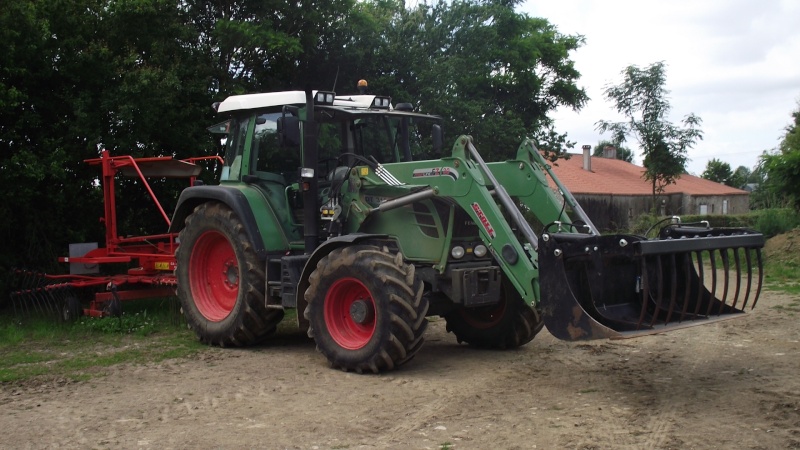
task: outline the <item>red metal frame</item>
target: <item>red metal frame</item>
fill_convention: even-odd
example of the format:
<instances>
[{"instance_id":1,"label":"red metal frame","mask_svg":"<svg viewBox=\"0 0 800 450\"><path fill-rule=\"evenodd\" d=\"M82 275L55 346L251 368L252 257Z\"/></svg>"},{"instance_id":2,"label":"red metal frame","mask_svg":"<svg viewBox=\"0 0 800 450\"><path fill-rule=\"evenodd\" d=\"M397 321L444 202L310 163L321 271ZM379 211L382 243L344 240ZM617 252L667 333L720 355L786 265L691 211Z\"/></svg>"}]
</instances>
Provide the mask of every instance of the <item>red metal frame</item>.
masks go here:
<instances>
[{"instance_id":1,"label":"red metal frame","mask_svg":"<svg viewBox=\"0 0 800 450\"><path fill-rule=\"evenodd\" d=\"M127 270L126 274L106 275L44 275L47 279L55 283L47 287L52 289L69 286L76 288L106 287L109 292L97 292L88 307L84 309L84 314L96 317L102 316L105 304L116 297L119 301L174 295L176 259L174 255L178 245L176 233L169 233L139 236L119 236L117 227L116 194L115 178L120 172L123 176L138 178L150 196L168 228L170 224L170 219L151 187L148 178L184 178L189 180L189 185L193 186L202 169L196 162L212 160L223 163L220 156L198 157L178 161L171 157L134 158L130 156L111 156L107 150L103 150L99 158L84 160L88 164L101 166L104 201L104 216L101 220L105 226L105 247L94 249L80 257L59 257L57 261L66 263L101 264L129 263L137 266Z\"/></svg>"}]
</instances>

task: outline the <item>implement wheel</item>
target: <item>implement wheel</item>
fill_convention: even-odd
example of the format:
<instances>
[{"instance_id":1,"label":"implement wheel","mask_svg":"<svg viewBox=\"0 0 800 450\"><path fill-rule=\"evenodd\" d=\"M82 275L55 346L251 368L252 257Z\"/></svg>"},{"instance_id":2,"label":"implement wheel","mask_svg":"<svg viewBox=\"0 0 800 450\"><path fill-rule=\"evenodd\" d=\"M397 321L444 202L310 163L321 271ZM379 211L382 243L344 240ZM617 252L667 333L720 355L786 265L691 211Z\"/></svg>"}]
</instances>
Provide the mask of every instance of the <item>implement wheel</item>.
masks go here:
<instances>
[{"instance_id":1,"label":"implement wheel","mask_svg":"<svg viewBox=\"0 0 800 450\"><path fill-rule=\"evenodd\" d=\"M540 316L534 309L527 305L514 288L508 281L504 281L500 301L493 305L471 308L459 307L445 316L447 331L454 334L459 343L464 342L472 346L484 348L507 349L517 348L531 341L542 328L544 324Z\"/></svg>"},{"instance_id":2,"label":"implement wheel","mask_svg":"<svg viewBox=\"0 0 800 450\"><path fill-rule=\"evenodd\" d=\"M64 298L64 302L61 309L61 319L66 323L72 323L78 320L83 314L83 308L81 302L78 297L73 294L69 294Z\"/></svg>"},{"instance_id":3,"label":"implement wheel","mask_svg":"<svg viewBox=\"0 0 800 450\"><path fill-rule=\"evenodd\" d=\"M308 335L315 339L318 349L330 362L333 367L348 371L352 370L361 373L368 371L375 373L391 370L413 358L423 344L423 335L427 325L426 316L429 304L422 296L423 289L422 282L416 279L414 266L403 262L402 254L392 254L385 248L381 250L375 246L360 245L336 249L320 260L315 271L311 274L305 296L308 305L304 314L310 324Z\"/></svg>"},{"instance_id":4,"label":"implement wheel","mask_svg":"<svg viewBox=\"0 0 800 450\"><path fill-rule=\"evenodd\" d=\"M283 315L283 310L266 309L264 291L265 281L264 264L258 260L241 222L231 209L221 203L210 202L199 205L186 219L185 227L180 234L180 245L176 251L178 292L183 312L188 324L203 343L224 346L240 346L255 343L274 332Z\"/></svg>"}]
</instances>

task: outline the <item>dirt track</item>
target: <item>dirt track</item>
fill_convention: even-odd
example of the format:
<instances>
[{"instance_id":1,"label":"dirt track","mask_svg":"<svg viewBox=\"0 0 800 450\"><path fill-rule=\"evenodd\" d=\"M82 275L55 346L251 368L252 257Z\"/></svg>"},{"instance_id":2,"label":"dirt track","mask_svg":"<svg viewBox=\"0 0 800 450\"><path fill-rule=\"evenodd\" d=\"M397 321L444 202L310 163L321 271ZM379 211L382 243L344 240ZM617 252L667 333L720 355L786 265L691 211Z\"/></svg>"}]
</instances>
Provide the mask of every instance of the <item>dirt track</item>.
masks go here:
<instances>
[{"instance_id":1,"label":"dirt track","mask_svg":"<svg viewBox=\"0 0 800 450\"><path fill-rule=\"evenodd\" d=\"M225 448L354 449L363 448L466 449L567 448L590 449L732 448L771 449L800 448L800 298L767 292L753 312L744 318L632 340L567 343L557 341L545 331L520 351L480 351L456 344L454 337L445 332L443 320L431 322L425 345L416 358L400 370L382 375L358 375L332 370L301 333L285 334L267 345L243 350L209 348L193 359L142 366L119 366L106 371L107 375L81 383L10 386L0 387L1 448Z\"/></svg>"}]
</instances>

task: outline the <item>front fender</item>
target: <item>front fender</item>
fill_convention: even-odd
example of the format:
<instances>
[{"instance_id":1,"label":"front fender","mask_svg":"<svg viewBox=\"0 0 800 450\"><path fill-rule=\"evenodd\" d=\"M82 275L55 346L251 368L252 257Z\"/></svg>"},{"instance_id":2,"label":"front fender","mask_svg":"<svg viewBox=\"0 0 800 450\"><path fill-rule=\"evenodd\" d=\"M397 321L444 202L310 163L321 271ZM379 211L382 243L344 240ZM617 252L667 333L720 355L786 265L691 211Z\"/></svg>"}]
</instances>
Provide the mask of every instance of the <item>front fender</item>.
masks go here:
<instances>
[{"instance_id":1,"label":"front fender","mask_svg":"<svg viewBox=\"0 0 800 450\"><path fill-rule=\"evenodd\" d=\"M309 324L304 315L304 311L308 304L305 299L305 292L309 286L309 278L311 274L317 267L318 262L325 256L337 248L353 245L357 243L372 239L385 239L388 235L380 234L370 234L354 233L329 239L316 248L304 266L301 274L296 293L296 298L298 325L301 329L307 329Z\"/></svg>"}]
</instances>

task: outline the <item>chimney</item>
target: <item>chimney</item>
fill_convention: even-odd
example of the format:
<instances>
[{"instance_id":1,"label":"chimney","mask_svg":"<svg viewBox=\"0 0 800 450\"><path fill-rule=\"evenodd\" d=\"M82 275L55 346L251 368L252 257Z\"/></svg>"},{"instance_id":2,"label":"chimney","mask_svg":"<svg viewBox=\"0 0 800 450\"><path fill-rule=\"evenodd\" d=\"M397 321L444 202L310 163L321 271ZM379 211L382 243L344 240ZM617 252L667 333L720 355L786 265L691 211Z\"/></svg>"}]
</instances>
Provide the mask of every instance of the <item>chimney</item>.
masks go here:
<instances>
[{"instance_id":1,"label":"chimney","mask_svg":"<svg viewBox=\"0 0 800 450\"><path fill-rule=\"evenodd\" d=\"M616 153L617 150L615 146L611 145L605 145L603 149L603 157L609 159L616 159L617 156Z\"/></svg>"},{"instance_id":2,"label":"chimney","mask_svg":"<svg viewBox=\"0 0 800 450\"><path fill-rule=\"evenodd\" d=\"M583 152L583 169L591 172L591 145L584 145L582 146Z\"/></svg>"}]
</instances>

